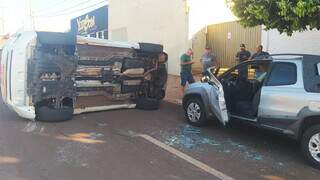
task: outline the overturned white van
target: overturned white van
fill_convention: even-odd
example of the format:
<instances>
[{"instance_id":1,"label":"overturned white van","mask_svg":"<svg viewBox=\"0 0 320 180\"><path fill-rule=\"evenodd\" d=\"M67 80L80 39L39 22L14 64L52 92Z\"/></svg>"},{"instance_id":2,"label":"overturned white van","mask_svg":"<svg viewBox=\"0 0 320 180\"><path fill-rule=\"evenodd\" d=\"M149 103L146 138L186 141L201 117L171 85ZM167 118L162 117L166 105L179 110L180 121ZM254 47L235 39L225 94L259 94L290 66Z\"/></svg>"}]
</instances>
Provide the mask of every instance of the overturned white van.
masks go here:
<instances>
[{"instance_id":1,"label":"overturned white van","mask_svg":"<svg viewBox=\"0 0 320 180\"><path fill-rule=\"evenodd\" d=\"M77 37L67 33L41 32L23 32L17 34L8 41L4 47L2 52L1 69L1 91L4 102L20 116L24 118L42 121L63 121L71 119L74 114L123 108L138 108L150 110L159 108L159 103L165 96L165 89L167 78L167 70L166 68L167 54L163 52L163 46L155 44L145 43L125 43L91 38Z\"/></svg>"}]
</instances>

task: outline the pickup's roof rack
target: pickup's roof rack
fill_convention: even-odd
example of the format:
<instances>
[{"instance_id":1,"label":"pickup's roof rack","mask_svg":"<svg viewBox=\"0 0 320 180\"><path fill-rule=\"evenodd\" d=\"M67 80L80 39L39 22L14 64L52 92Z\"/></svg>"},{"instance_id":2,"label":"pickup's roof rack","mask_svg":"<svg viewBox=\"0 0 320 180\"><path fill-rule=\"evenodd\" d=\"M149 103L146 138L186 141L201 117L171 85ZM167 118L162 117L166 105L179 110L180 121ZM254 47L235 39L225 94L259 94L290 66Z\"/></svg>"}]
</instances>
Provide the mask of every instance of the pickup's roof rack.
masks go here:
<instances>
[{"instance_id":1,"label":"pickup's roof rack","mask_svg":"<svg viewBox=\"0 0 320 180\"><path fill-rule=\"evenodd\" d=\"M319 59L320 62L320 55L306 54L297 54L291 53L287 53L285 54L274 54L270 55L271 60L272 59L276 59L273 57L285 57L291 60L293 59L296 60L308 60L313 59L311 60L318 59Z\"/></svg>"}]
</instances>

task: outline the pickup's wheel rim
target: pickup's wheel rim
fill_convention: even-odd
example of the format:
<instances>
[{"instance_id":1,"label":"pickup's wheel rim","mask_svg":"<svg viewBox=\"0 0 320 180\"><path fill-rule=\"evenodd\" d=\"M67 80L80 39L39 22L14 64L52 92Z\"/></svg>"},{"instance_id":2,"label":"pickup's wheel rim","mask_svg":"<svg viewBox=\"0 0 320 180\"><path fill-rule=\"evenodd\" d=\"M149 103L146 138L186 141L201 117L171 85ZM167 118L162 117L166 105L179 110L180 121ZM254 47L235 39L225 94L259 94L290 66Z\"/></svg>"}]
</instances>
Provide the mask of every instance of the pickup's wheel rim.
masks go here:
<instances>
[{"instance_id":1,"label":"pickup's wheel rim","mask_svg":"<svg viewBox=\"0 0 320 180\"><path fill-rule=\"evenodd\" d=\"M312 157L318 162L320 162L320 133L318 133L314 135L310 138L309 145L309 151Z\"/></svg>"},{"instance_id":2,"label":"pickup's wheel rim","mask_svg":"<svg viewBox=\"0 0 320 180\"><path fill-rule=\"evenodd\" d=\"M187 114L190 121L195 123L199 121L201 116L201 109L199 104L195 103L190 103L187 109Z\"/></svg>"}]
</instances>

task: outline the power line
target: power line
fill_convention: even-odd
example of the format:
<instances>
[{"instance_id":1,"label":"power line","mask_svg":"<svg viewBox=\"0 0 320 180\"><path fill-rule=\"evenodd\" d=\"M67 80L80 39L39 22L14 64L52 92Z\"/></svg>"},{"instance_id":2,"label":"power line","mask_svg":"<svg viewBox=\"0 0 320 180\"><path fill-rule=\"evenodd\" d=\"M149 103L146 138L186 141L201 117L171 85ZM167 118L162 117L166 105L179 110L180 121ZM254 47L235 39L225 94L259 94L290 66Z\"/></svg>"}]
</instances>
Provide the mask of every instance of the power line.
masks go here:
<instances>
[{"instance_id":1,"label":"power line","mask_svg":"<svg viewBox=\"0 0 320 180\"><path fill-rule=\"evenodd\" d=\"M93 7L97 6L101 4L105 4L106 2L107 1L104 1L97 3L87 7L86 8L78 9L72 11L59 14L50 15L42 16L36 16L39 17L57 17L66 15L74 13L78 11L82 11Z\"/></svg>"},{"instance_id":2,"label":"power line","mask_svg":"<svg viewBox=\"0 0 320 180\"><path fill-rule=\"evenodd\" d=\"M82 2L71 7L69 7L65 9L52 13L51 13L48 15L34 15L37 17L52 17L61 16L74 13L75 12L80 11L91 8L92 7L99 5L103 3L106 3L107 1L108 0L104 0L90 6L80 9L76 9L74 8L80 7L78 6L83 6L84 4L84 2ZM85 2L87 3L93 1L91 0L89 1ZM75 10L73 10L71 9L75 9ZM70 11L71 10L73 11Z\"/></svg>"},{"instance_id":3,"label":"power line","mask_svg":"<svg viewBox=\"0 0 320 180\"><path fill-rule=\"evenodd\" d=\"M51 7L49 8L51 9L57 7L59 7L57 6L65 3L71 0L62 0L58 2L56 2L52 4L47 5L46 8L45 8L41 10L35 12L37 13L41 13L47 11L47 8Z\"/></svg>"}]
</instances>

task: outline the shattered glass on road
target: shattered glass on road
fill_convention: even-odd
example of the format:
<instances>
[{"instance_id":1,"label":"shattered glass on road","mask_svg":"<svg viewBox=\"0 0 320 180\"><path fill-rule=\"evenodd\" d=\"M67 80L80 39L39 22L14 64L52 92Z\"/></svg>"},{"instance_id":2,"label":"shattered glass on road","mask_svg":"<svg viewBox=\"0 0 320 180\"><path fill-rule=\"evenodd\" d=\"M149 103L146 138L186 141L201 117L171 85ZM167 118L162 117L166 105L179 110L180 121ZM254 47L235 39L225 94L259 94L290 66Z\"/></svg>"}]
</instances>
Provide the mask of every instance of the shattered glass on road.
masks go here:
<instances>
[{"instance_id":1,"label":"shattered glass on road","mask_svg":"<svg viewBox=\"0 0 320 180\"><path fill-rule=\"evenodd\" d=\"M230 154L236 151L241 153L245 159L251 159L249 160L259 161L263 160L263 156L259 154L253 149L252 148L242 144L230 139L223 140L219 140L212 138L210 138L206 136L202 133L200 128L194 127L190 125L181 125L177 134L168 136L169 135L164 135L165 140L165 144L183 149L199 151L203 150L205 146L211 146L219 150L219 152Z\"/></svg>"}]
</instances>

